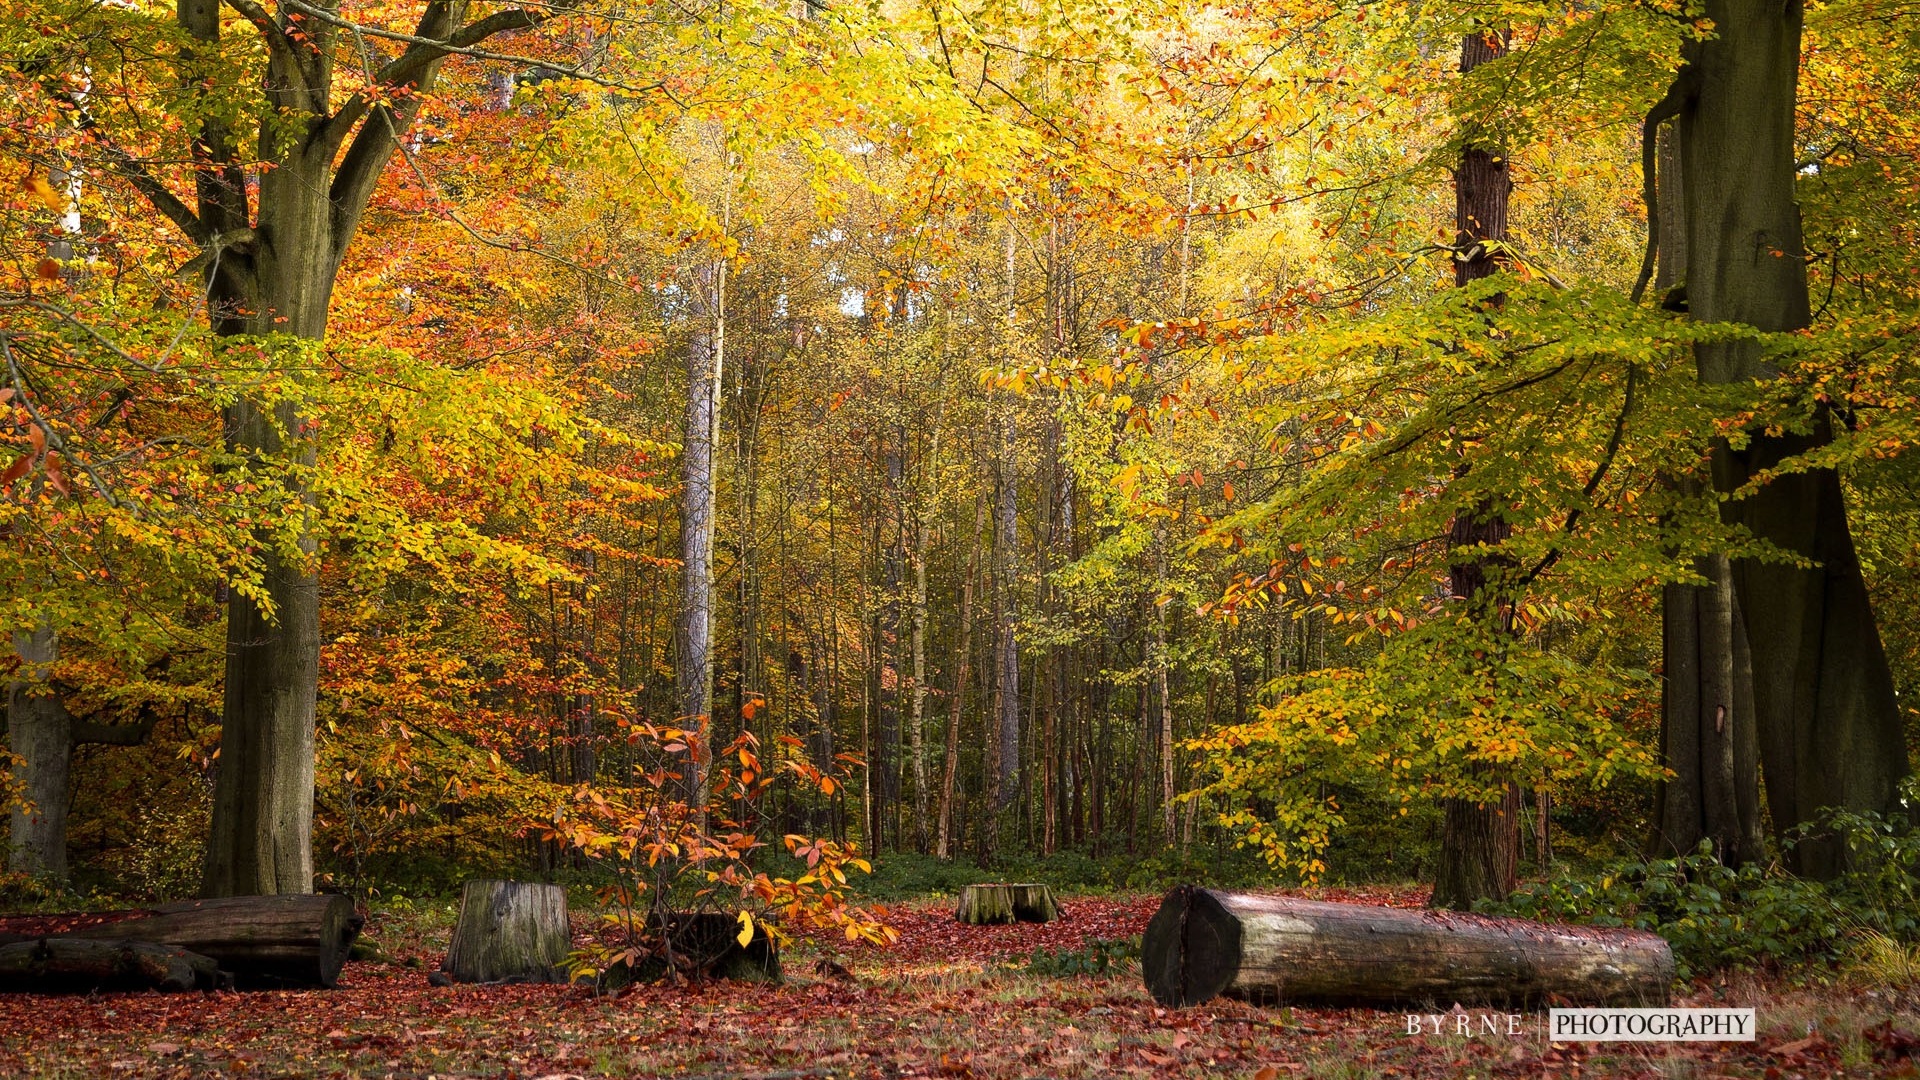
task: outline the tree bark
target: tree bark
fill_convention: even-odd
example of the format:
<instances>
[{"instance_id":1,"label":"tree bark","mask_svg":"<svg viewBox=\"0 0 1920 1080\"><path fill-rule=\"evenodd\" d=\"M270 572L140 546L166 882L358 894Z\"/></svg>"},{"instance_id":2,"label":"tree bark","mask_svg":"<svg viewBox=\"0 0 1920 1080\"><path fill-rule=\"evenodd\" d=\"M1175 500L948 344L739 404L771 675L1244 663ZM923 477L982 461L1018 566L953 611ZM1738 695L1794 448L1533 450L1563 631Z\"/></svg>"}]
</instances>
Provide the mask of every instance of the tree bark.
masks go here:
<instances>
[{"instance_id":1,"label":"tree bark","mask_svg":"<svg viewBox=\"0 0 1920 1080\"><path fill-rule=\"evenodd\" d=\"M1547 1002L1595 1005L1660 1006L1668 1002L1675 969L1669 945L1657 935L1637 930L1543 925L1522 920L1429 911L1424 912L1223 892L1183 886L1170 892L1144 932L1142 962L1147 988L1162 1005L1190 1006L1224 995L1264 1002L1390 1007L1459 1004L1531 1005Z\"/></svg>"},{"instance_id":2,"label":"tree bark","mask_svg":"<svg viewBox=\"0 0 1920 1080\"><path fill-rule=\"evenodd\" d=\"M1774 828L1780 831L1814 819L1824 807L1895 811L1898 781L1907 773L1905 745L1890 672L1853 544L1840 479L1831 468L1783 474L1723 508L1729 520L1811 565L1739 559L1731 572L1752 653L1755 721ZM1795 198L1795 115L1803 10L1799 0L1777 5L1753 0L1710 0L1705 11L1717 29L1712 36L1687 46L1679 127L1688 267L1687 303L1696 321L1742 323L1767 331L1799 331L1811 322L1799 211ZM1790 457L1818 448L1831 439L1831 416L1821 406L1804 433L1752 432L1742 450L1720 442L1712 455L1715 487L1727 494ZM1700 377L1710 384L1740 383L1779 375L1755 342L1704 344L1695 351ZM1815 839L1792 850L1793 864L1800 872L1826 878L1844 869L1844 850L1833 840Z\"/></svg>"},{"instance_id":3,"label":"tree bark","mask_svg":"<svg viewBox=\"0 0 1920 1080\"><path fill-rule=\"evenodd\" d=\"M0 946L0 992L31 993L87 993L148 990L172 992L229 988L234 980L209 958L177 947L134 941L121 942L54 937Z\"/></svg>"},{"instance_id":4,"label":"tree bark","mask_svg":"<svg viewBox=\"0 0 1920 1080\"><path fill-rule=\"evenodd\" d=\"M1061 912L1049 885L1033 883L1014 884L980 884L964 886L954 916L958 921L971 925L1008 924L1019 922L1047 923L1061 918Z\"/></svg>"},{"instance_id":5,"label":"tree bark","mask_svg":"<svg viewBox=\"0 0 1920 1080\"><path fill-rule=\"evenodd\" d=\"M334 986L362 923L350 900L338 894L310 895L217 898L158 905L130 913L125 917L51 937L56 940L133 941L176 947L210 958L243 985L301 985ZM27 938L0 938L0 945L15 940L35 940L48 934Z\"/></svg>"},{"instance_id":6,"label":"tree bark","mask_svg":"<svg viewBox=\"0 0 1920 1080\"><path fill-rule=\"evenodd\" d=\"M714 457L719 421L717 398L724 362L719 295L719 263L705 264L695 275L699 301L694 304L688 341L688 381L683 442L683 484L680 539L682 566L675 673L679 722L699 737L689 741L684 787L687 800L697 815L707 803L706 767L711 754L712 722L712 555L715 497Z\"/></svg>"},{"instance_id":7,"label":"tree bark","mask_svg":"<svg viewBox=\"0 0 1920 1080\"><path fill-rule=\"evenodd\" d=\"M20 759L18 771L29 806L16 806L11 810L8 867L11 871L63 881L67 879L66 824L69 806L68 776L72 746L67 711L51 683L51 666L58 658L58 638L52 626L44 622L33 630L13 634L13 644L22 664L10 685L7 717L10 748Z\"/></svg>"},{"instance_id":8,"label":"tree bark","mask_svg":"<svg viewBox=\"0 0 1920 1080\"><path fill-rule=\"evenodd\" d=\"M935 855L943 860L953 854L953 829L954 799L960 752L960 732L967 683L971 673L973 608L980 550L983 545L986 511L985 502L976 501L976 518L965 578L962 583L959 616L959 635L955 654L957 665L951 696L948 703L948 718L944 749L938 827Z\"/></svg>"},{"instance_id":9,"label":"tree bark","mask_svg":"<svg viewBox=\"0 0 1920 1080\"><path fill-rule=\"evenodd\" d=\"M525 982L544 983L565 981L563 967L572 945L565 890L561 886L496 880L470 880L463 885L460 912L442 968L457 983Z\"/></svg>"},{"instance_id":10,"label":"tree bark","mask_svg":"<svg viewBox=\"0 0 1920 1080\"><path fill-rule=\"evenodd\" d=\"M1443 823L1432 905L1467 910L1476 899L1505 897L1514 884L1518 859L1519 834L1518 791L1506 777L1503 798L1487 805L1464 799L1443 799ZM1486 142L1487 132L1470 132L1456 172L1456 285L1461 286L1497 273L1505 259L1496 247L1507 239L1509 194L1512 186L1504 150ZM1484 556L1451 564L1451 593L1475 618L1505 624L1511 615L1502 608L1506 600L1489 593L1489 560ZM1511 535L1511 528L1490 496L1455 518L1449 534L1448 551L1480 545L1500 545ZM1463 40L1460 67L1463 76L1505 53L1505 38L1494 31L1470 33Z\"/></svg>"},{"instance_id":11,"label":"tree bark","mask_svg":"<svg viewBox=\"0 0 1920 1080\"><path fill-rule=\"evenodd\" d=\"M470 46L498 32L534 25L545 15L501 12L469 25L465 0L428 5L408 47L375 74L382 89L335 100L331 75L338 29L324 18L291 19L286 11L249 28L259 35L267 60L262 96L282 121L261 125L257 212L249 217L246 181L224 122L205 120L193 145L196 209L186 206L135 164L122 169L137 189L203 250L193 262L207 285L211 323L216 333L270 339L269 348L299 364L324 336L336 273L381 173L435 82L451 39ZM314 538L304 534L290 550L265 531L260 538L264 605L237 589L231 591L221 749L202 890L206 896L310 892L312 888L311 828L319 637L318 582ZM316 461L316 445L297 396L271 405L244 399L227 409L224 434L231 448L248 457L277 460L304 474ZM222 21L215 0L180 0L176 18L193 42L217 42ZM206 78L190 46L181 55L183 82L196 87ZM293 504L312 503L312 493L299 477L286 481Z\"/></svg>"}]
</instances>

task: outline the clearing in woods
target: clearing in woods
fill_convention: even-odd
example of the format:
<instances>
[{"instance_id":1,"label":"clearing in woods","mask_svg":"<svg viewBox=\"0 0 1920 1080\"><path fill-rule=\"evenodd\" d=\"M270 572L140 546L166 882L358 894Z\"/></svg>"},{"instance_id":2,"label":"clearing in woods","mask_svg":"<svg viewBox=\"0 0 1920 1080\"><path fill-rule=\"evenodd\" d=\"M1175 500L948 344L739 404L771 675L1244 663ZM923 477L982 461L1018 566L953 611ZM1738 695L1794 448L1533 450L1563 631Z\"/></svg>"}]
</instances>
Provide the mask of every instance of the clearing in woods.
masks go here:
<instances>
[{"instance_id":1,"label":"clearing in woods","mask_svg":"<svg viewBox=\"0 0 1920 1080\"><path fill-rule=\"evenodd\" d=\"M0 997L0 1075L12 1077L195 1077L211 1075L421 1078L659 1076L722 1078L1071 1077L1130 1076L1280 1078L1605 1076L1762 1078L1920 1075L1915 1001L1880 990L1785 984L1754 977L1696 982L1675 1004L1753 1006L1758 1010L1759 1040L1743 1044L1548 1045L1541 1014L1435 1007L1412 1035L1407 1014L1367 1009L1264 1008L1225 999L1182 1011L1157 1007L1141 985L1137 963L1111 944L1140 934L1159 901L1158 895L1064 898L1065 920L1049 924L969 928L952 920L950 900L911 901L889 912L902 938L889 949L801 944L786 955L787 985L771 988L723 982L683 988L652 984L607 999L559 986L428 986L426 975L444 951L451 914L434 908L375 916L369 931L386 959L350 962L336 991ZM1299 894L1328 899L1416 907L1424 897L1414 890L1324 889ZM820 962L837 955L852 981Z\"/></svg>"}]
</instances>

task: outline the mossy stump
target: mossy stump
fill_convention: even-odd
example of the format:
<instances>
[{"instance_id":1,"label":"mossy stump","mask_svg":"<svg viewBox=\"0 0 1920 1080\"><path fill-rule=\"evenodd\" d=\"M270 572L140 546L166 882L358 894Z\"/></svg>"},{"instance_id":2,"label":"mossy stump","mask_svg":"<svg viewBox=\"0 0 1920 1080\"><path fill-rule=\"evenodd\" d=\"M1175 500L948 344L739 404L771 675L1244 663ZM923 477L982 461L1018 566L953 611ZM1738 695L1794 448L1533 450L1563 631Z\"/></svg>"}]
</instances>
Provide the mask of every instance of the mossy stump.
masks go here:
<instances>
[{"instance_id":1,"label":"mossy stump","mask_svg":"<svg viewBox=\"0 0 1920 1080\"><path fill-rule=\"evenodd\" d=\"M453 981L467 983L526 982L530 983L563 982L566 977L562 969L571 946L565 889L554 885L494 880L471 880L463 886L460 911L443 969Z\"/></svg>"},{"instance_id":2,"label":"mossy stump","mask_svg":"<svg viewBox=\"0 0 1920 1080\"><path fill-rule=\"evenodd\" d=\"M1049 885L1032 883L972 884L963 888L956 912L957 921L971 925L1009 924L1016 922L1046 923L1060 918L1061 912Z\"/></svg>"}]
</instances>

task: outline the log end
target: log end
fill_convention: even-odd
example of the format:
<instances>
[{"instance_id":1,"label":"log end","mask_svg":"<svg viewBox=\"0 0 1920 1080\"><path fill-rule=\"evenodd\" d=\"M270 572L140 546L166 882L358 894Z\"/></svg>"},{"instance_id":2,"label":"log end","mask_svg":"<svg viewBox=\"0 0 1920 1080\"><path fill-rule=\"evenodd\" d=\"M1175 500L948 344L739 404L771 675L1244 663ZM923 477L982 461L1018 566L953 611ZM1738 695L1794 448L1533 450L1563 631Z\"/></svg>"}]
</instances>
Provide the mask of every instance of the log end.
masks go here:
<instances>
[{"instance_id":1,"label":"log end","mask_svg":"<svg viewBox=\"0 0 1920 1080\"><path fill-rule=\"evenodd\" d=\"M1237 976L1241 944L1241 923L1206 889L1181 885L1169 892L1145 931L1142 946L1142 966L1148 990L1159 1004L1182 1007L1202 1003L1224 993Z\"/></svg>"}]
</instances>

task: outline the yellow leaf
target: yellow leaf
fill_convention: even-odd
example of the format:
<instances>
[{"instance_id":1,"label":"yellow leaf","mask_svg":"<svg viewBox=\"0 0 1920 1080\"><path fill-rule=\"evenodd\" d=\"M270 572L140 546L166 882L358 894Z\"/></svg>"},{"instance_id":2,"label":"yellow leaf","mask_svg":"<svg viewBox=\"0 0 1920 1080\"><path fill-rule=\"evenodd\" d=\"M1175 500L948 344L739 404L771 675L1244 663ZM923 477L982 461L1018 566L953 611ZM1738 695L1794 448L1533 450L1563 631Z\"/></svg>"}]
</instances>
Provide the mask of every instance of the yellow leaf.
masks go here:
<instances>
[{"instance_id":1,"label":"yellow leaf","mask_svg":"<svg viewBox=\"0 0 1920 1080\"><path fill-rule=\"evenodd\" d=\"M739 918L742 928L736 936L737 943L743 947L751 941L754 931L753 919L750 913L744 910L739 913Z\"/></svg>"},{"instance_id":2,"label":"yellow leaf","mask_svg":"<svg viewBox=\"0 0 1920 1080\"><path fill-rule=\"evenodd\" d=\"M25 184L31 194L51 211L57 214L66 212L66 203L44 178L38 175L29 175Z\"/></svg>"}]
</instances>

